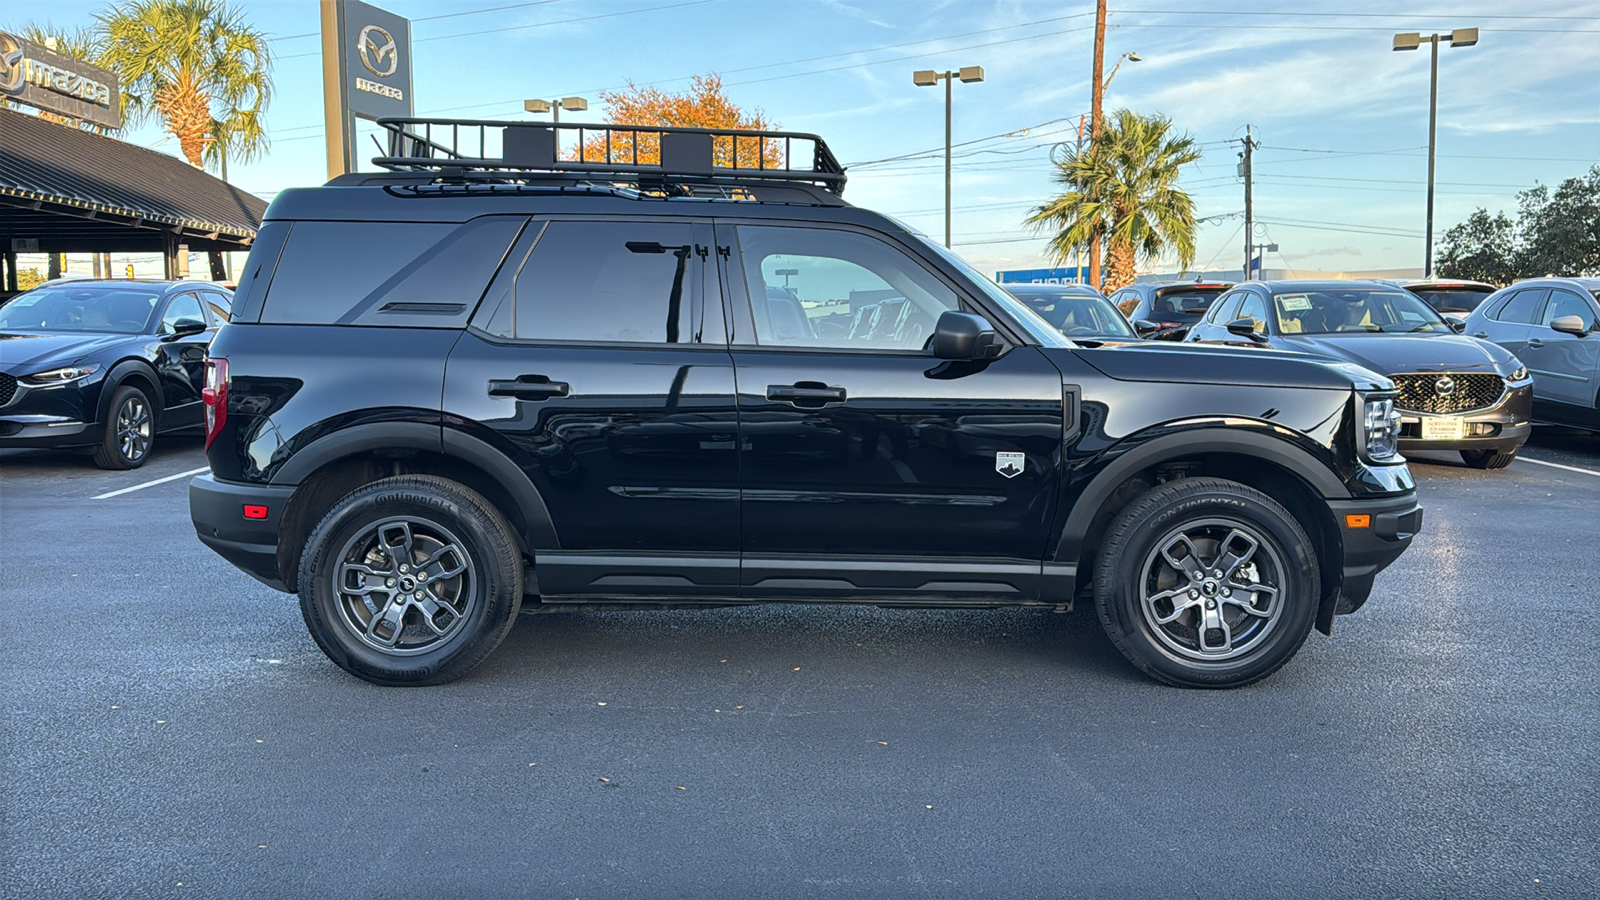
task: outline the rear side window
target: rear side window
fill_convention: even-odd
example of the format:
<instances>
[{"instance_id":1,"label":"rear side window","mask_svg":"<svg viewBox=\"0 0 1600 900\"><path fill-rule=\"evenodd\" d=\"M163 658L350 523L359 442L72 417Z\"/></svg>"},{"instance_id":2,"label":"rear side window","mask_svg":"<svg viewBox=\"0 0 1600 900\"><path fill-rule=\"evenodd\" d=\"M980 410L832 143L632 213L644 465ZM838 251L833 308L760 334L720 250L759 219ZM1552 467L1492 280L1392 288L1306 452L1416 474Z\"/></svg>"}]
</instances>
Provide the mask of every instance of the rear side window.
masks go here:
<instances>
[{"instance_id":1,"label":"rear side window","mask_svg":"<svg viewBox=\"0 0 1600 900\"><path fill-rule=\"evenodd\" d=\"M1493 313L1492 318L1502 322L1522 324L1534 324L1538 322L1546 298L1549 293L1548 289L1526 289L1515 293Z\"/></svg>"},{"instance_id":2,"label":"rear side window","mask_svg":"<svg viewBox=\"0 0 1600 900\"><path fill-rule=\"evenodd\" d=\"M272 277L259 322L270 324L296 324L419 327L463 327L526 220L521 217L484 217L462 225L425 223L321 222L305 221L294 223Z\"/></svg>"},{"instance_id":3,"label":"rear side window","mask_svg":"<svg viewBox=\"0 0 1600 900\"><path fill-rule=\"evenodd\" d=\"M496 288L485 330L500 337L543 342L685 343L694 341L692 319L702 268L693 237L693 228L689 224L615 221L556 221L531 226L544 229L525 258L520 249L507 269L516 273L514 279L501 279L510 289Z\"/></svg>"}]
</instances>

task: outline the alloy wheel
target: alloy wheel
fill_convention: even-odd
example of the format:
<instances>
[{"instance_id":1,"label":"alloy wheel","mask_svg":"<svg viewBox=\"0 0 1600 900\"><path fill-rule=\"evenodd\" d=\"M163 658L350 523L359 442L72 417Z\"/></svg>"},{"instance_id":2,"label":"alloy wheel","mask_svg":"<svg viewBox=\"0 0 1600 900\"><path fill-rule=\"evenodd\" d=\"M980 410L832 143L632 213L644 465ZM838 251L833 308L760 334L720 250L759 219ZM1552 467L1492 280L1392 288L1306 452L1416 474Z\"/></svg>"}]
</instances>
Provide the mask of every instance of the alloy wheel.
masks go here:
<instances>
[{"instance_id":1,"label":"alloy wheel","mask_svg":"<svg viewBox=\"0 0 1600 900\"><path fill-rule=\"evenodd\" d=\"M1181 524L1160 538L1140 569L1140 608L1148 628L1167 651L1188 659L1224 663L1259 649L1283 619L1285 570L1280 552L1256 528L1242 521L1224 518L1210 518Z\"/></svg>"},{"instance_id":2,"label":"alloy wheel","mask_svg":"<svg viewBox=\"0 0 1600 900\"><path fill-rule=\"evenodd\" d=\"M148 404L139 396L128 396L118 408L116 419L116 435L118 448L122 456L130 463L136 463L142 460L149 451L153 425Z\"/></svg>"},{"instance_id":3,"label":"alloy wheel","mask_svg":"<svg viewBox=\"0 0 1600 900\"><path fill-rule=\"evenodd\" d=\"M340 551L331 576L340 614L353 634L365 644L386 654L411 655L435 649L460 635L476 604L475 568L463 542L449 530L428 519L407 517L382 520L357 532Z\"/></svg>"}]
</instances>

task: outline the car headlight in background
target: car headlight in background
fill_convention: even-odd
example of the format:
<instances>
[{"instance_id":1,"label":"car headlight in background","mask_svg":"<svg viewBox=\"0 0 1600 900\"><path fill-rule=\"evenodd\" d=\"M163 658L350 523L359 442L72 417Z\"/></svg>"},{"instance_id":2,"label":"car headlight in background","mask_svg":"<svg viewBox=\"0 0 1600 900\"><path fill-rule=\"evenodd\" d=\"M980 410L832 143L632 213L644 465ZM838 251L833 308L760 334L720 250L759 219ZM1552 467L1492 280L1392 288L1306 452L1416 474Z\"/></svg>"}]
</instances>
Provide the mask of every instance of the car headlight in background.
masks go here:
<instances>
[{"instance_id":1,"label":"car headlight in background","mask_svg":"<svg viewBox=\"0 0 1600 900\"><path fill-rule=\"evenodd\" d=\"M51 386L67 384L82 379L98 371L99 366L95 365L61 368L25 376L18 378L22 383L33 386Z\"/></svg>"},{"instance_id":2,"label":"car headlight in background","mask_svg":"<svg viewBox=\"0 0 1600 900\"><path fill-rule=\"evenodd\" d=\"M1398 449L1398 439L1400 427L1400 413L1394 408L1394 399L1370 399L1365 401L1364 410L1364 422L1365 446L1368 457L1375 461L1385 460L1396 456Z\"/></svg>"},{"instance_id":3,"label":"car headlight in background","mask_svg":"<svg viewBox=\"0 0 1600 900\"><path fill-rule=\"evenodd\" d=\"M1528 370L1522 366L1518 366L1507 376L1507 380L1511 382L1519 382L1528 378Z\"/></svg>"}]
</instances>

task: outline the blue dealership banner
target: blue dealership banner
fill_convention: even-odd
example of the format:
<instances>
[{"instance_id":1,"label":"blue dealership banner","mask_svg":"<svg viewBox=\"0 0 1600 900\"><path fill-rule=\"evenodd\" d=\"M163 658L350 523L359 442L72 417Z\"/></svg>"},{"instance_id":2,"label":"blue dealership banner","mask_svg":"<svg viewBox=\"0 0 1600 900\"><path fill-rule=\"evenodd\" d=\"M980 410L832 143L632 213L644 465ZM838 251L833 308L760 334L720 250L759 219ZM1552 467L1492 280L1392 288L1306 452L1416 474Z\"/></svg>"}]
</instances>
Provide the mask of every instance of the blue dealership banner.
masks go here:
<instances>
[{"instance_id":1,"label":"blue dealership banner","mask_svg":"<svg viewBox=\"0 0 1600 900\"><path fill-rule=\"evenodd\" d=\"M1087 267L1058 267L1054 268L998 271L995 279L997 283L1037 283L1054 284L1077 283L1087 276Z\"/></svg>"}]
</instances>

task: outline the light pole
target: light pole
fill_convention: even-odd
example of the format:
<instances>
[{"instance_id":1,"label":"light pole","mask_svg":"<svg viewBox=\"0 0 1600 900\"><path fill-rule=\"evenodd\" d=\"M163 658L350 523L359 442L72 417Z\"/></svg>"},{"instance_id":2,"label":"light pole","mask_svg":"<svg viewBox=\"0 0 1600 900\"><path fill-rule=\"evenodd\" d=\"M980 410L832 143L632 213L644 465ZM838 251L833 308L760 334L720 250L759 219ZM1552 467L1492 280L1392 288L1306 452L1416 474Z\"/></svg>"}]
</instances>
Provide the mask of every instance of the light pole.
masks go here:
<instances>
[{"instance_id":1,"label":"light pole","mask_svg":"<svg viewBox=\"0 0 1600 900\"><path fill-rule=\"evenodd\" d=\"M1433 227L1438 53L1440 40L1449 40L1452 47L1469 47L1478 43L1478 28L1473 28L1457 29L1442 35L1437 33L1426 36L1416 33L1403 33L1394 35L1392 50L1397 51L1417 50L1424 41L1431 45L1430 97L1429 115L1426 232L1424 278L1431 278L1433 273Z\"/></svg>"},{"instance_id":2,"label":"light pole","mask_svg":"<svg viewBox=\"0 0 1600 900\"><path fill-rule=\"evenodd\" d=\"M549 100L537 99L524 100L524 107L527 112L538 114L549 112L553 114L553 122L559 123L559 114L562 109L570 111L586 111L588 108L587 99L579 97L569 97Z\"/></svg>"},{"instance_id":3,"label":"light pole","mask_svg":"<svg viewBox=\"0 0 1600 900\"><path fill-rule=\"evenodd\" d=\"M957 78L964 83L975 83L984 81L984 70L979 66L970 66L954 71L937 72L933 70L916 70L912 76L915 86L934 86L942 79L946 84L945 122L945 243L948 249L951 244L951 127L952 81Z\"/></svg>"},{"instance_id":4,"label":"light pole","mask_svg":"<svg viewBox=\"0 0 1600 900\"><path fill-rule=\"evenodd\" d=\"M1250 243L1252 251L1248 259L1245 275L1245 280L1251 280L1260 277L1260 273L1264 271L1264 252L1278 252L1279 248L1278 243ZM1261 266L1256 266L1257 257L1255 251L1261 251Z\"/></svg>"}]
</instances>

